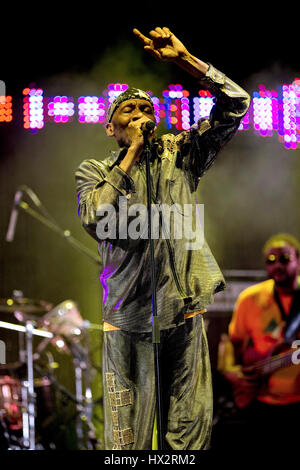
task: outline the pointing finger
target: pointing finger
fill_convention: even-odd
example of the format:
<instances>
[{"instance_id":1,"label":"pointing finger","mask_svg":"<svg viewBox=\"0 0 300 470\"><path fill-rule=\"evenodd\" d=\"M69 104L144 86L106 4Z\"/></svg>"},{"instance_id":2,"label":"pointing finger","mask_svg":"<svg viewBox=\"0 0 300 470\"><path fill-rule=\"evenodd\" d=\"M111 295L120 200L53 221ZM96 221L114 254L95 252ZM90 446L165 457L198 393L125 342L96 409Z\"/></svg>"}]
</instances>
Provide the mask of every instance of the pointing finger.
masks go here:
<instances>
[{"instance_id":1,"label":"pointing finger","mask_svg":"<svg viewBox=\"0 0 300 470\"><path fill-rule=\"evenodd\" d=\"M133 31L133 33L137 36L139 40L145 44L143 45L147 45L151 43L151 40L145 36L136 28L134 28Z\"/></svg>"}]
</instances>

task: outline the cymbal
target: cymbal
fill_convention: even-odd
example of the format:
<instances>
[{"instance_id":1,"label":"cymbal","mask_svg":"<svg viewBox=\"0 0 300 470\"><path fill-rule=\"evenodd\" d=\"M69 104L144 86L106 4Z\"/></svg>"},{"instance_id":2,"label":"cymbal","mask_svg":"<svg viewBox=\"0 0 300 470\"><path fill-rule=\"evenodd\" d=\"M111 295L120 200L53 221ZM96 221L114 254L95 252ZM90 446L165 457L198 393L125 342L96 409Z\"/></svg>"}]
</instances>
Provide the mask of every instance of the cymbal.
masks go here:
<instances>
[{"instance_id":1,"label":"cymbal","mask_svg":"<svg viewBox=\"0 0 300 470\"><path fill-rule=\"evenodd\" d=\"M77 303L72 300L65 300L56 306L46 314L40 318L38 324L39 328L44 328L48 331L51 331L54 335L59 336L63 335L72 338L76 337L78 338L81 334L81 327L83 323L83 320L80 313L78 309Z\"/></svg>"},{"instance_id":2,"label":"cymbal","mask_svg":"<svg viewBox=\"0 0 300 470\"><path fill-rule=\"evenodd\" d=\"M13 313L17 311L24 312L22 313L43 314L49 311L54 305L46 301L41 300L37 300L25 298L0 298L0 312L7 313Z\"/></svg>"}]
</instances>

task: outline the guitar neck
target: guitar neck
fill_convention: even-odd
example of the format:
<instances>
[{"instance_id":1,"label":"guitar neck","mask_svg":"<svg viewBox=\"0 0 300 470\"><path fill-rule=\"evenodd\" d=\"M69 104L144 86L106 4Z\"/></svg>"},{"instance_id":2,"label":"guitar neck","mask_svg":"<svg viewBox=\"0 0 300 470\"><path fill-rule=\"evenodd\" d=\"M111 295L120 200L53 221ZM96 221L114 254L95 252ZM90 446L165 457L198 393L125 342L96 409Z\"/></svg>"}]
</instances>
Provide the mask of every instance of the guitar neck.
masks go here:
<instances>
[{"instance_id":1,"label":"guitar neck","mask_svg":"<svg viewBox=\"0 0 300 470\"><path fill-rule=\"evenodd\" d=\"M289 352L282 354L277 355L267 359L260 361L253 365L248 368L244 368L244 371L247 372L247 369L252 372L254 372L260 376L265 376L269 375L282 368L289 366L291 362L292 355L294 351L289 351Z\"/></svg>"}]
</instances>

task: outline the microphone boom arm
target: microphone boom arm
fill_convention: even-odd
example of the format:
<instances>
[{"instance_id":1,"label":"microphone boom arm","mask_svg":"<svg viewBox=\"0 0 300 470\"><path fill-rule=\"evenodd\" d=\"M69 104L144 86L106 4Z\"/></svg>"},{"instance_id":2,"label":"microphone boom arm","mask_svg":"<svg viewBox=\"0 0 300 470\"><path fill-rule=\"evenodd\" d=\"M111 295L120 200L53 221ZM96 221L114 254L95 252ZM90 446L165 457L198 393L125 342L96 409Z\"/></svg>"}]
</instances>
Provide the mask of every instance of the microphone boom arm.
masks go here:
<instances>
[{"instance_id":1,"label":"microphone boom arm","mask_svg":"<svg viewBox=\"0 0 300 470\"><path fill-rule=\"evenodd\" d=\"M40 222L58 234L72 245L76 249L87 256L94 262L102 267L101 261L96 257L92 251L87 248L80 242L74 238L69 230L64 230L60 228L56 222L51 217L51 221L46 217L30 207L29 204L21 200L22 191L21 190L16 193L14 204L14 208L16 212L12 212L11 219L9 225L8 231L6 237L6 241L10 242L13 240L12 227L14 233L15 224L17 215L17 210L21 209Z\"/></svg>"}]
</instances>

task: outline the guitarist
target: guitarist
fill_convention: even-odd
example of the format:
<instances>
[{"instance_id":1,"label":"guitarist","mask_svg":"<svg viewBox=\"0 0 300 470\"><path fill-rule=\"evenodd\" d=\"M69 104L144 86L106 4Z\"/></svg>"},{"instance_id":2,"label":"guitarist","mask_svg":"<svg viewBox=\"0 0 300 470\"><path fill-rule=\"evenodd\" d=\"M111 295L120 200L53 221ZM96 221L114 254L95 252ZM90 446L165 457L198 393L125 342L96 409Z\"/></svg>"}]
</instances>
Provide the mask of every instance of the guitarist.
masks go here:
<instances>
[{"instance_id":1,"label":"guitarist","mask_svg":"<svg viewBox=\"0 0 300 470\"><path fill-rule=\"evenodd\" d=\"M279 234L271 237L265 244L263 250L266 269L270 279L245 289L238 298L229 328L229 340L222 345L223 355L219 356L219 368L232 385L234 400L238 410L237 414L239 422L245 422L244 433L238 432L240 444L264 444L268 438L273 445L278 439L278 444L290 445L295 437L292 427L300 417L300 365L293 364L291 355L286 355L289 362L283 361L280 354L284 348L290 348L294 341L300 337L300 280L299 276L300 258L300 244L293 236L286 234ZM280 430L284 429L284 437Z\"/></svg>"}]
</instances>

